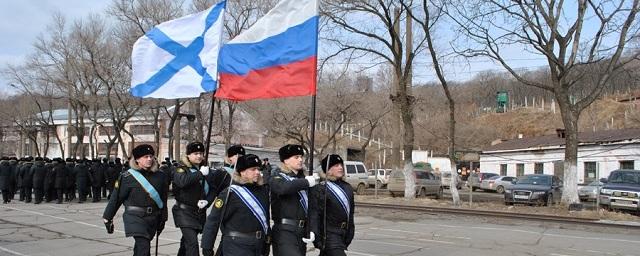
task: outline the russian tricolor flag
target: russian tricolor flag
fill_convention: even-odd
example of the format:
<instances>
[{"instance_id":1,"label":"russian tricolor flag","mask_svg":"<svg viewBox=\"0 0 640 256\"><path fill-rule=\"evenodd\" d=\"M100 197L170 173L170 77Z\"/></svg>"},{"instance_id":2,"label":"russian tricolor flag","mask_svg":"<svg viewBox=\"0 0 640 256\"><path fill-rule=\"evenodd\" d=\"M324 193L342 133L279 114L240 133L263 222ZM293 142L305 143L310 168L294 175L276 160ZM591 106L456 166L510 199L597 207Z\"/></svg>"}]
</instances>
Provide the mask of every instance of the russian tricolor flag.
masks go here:
<instances>
[{"instance_id":1,"label":"russian tricolor flag","mask_svg":"<svg viewBox=\"0 0 640 256\"><path fill-rule=\"evenodd\" d=\"M239 101L246 100L296 96L315 95L316 91L318 29L318 7L317 0L282 0L271 10L251 27L223 46L220 51L218 65L220 85L216 93L216 97Z\"/></svg>"}]
</instances>

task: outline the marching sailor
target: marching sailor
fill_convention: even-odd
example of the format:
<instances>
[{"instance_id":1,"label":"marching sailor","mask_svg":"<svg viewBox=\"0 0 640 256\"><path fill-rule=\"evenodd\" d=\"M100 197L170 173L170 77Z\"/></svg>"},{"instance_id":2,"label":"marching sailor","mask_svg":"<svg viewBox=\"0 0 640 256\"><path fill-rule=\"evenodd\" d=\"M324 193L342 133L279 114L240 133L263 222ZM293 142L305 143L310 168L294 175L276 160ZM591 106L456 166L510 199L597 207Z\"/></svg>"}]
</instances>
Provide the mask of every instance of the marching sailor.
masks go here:
<instances>
[{"instance_id":1,"label":"marching sailor","mask_svg":"<svg viewBox=\"0 0 640 256\"><path fill-rule=\"evenodd\" d=\"M313 176L305 176L303 168L303 158L304 152L302 146L289 144L279 149L279 154L282 164L280 168L274 168L269 184L271 193L271 203L272 215L274 224L273 229L273 250L275 256L300 256L306 254L306 246L305 242L313 242L313 237L306 241L302 241L307 232L308 188L314 186L317 182Z\"/></svg>"},{"instance_id":2,"label":"marching sailor","mask_svg":"<svg viewBox=\"0 0 640 256\"><path fill-rule=\"evenodd\" d=\"M186 148L186 155L182 157L178 167L173 169L172 173L173 191L177 203L173 206L172 211L175 225L181 230L182 236L179 250L177 255L199 255L198 237L196 236L201 232L206 219L206 210L209 204L206 199L211 192L206 177L209 173L209 169L204 158L205 146L200 142L190 142Z\"/></svg>"},{"instance_id":3,"label":"marching sailor","mask_svg":"<svg viewBox=\"0 0 640 256\"><path fill-rule=\"evenodd\" d=\"M168 179L164 173L159 171L154 155L154 150L150 145L144 144L134 148L132 152L133 157L130 161L130 169L121 173L114 185L114 191L103 213L103 219L108 233L113 233L114 229L113 218L121 205L124 204L125 208L123 218L125 233L126 237L133 237L135 242L133 255L150 255L150 242L153 238L161 233L164 228L168 215L166 204L167 203Z\"/></svg>"},{"instance_id":4,"label":"marching sailor","mask_svg":"<svg viewBox=\"0 0 640 256\"><path fill-rule=\"evenodd\" d=\"M237 158L236 170L233 174L233 184L221 192L214 202L211 212L206 221L202 237L202 251L205 256L213 255L215 240L220 227L222 234L222 239L220 243L219 250L222 254L230 256L237 255L247 256L254 255L269 255L269 241L268 237L270 233L269 220L269 192L267 187L263 184L263 180L260 174L261 160L255 155L250 154Z\"/></svg>"},{"instance_id":5,"label":"marching sailor","mask_svg":"<svg viewBox=\"0 0 640 256\"><path fill-rule=\"evenodd\" d=\"M327 256L346 256L345 252L353 239L355 230L354 221L354 204L353 189L348 183L344 181L344 173L343 160L339 155L331 154L321 160L321 164L322 172L318 173L324 181L320 184L310 189L309 218L311 232L315 234L316 238L313 245L320 250L320 255Z\"/></svg>"}]
</instances>

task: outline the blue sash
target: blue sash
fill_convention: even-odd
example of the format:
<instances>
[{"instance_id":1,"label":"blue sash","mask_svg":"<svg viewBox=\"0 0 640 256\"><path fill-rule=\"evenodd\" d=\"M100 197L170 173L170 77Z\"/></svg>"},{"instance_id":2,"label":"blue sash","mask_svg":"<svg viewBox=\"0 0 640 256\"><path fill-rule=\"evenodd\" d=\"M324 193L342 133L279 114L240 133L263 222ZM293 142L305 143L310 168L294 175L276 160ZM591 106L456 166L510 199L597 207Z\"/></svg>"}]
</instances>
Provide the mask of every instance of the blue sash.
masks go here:
<instances>
[{"instance_id":1,"label":"blue sash","mask_svg":"<svg viewBox=\"0 0 640 256\"><path fill-rule=\"evenodd\" d=\"M206 178L204 178L201 184L204 184L204 188L205 194L206 196L209 192L209 186L207 180L206 182ZM193 173L200 171L192 168L191 168L190 167L190 171Z\"/></svg>"},{"instance_id":2,"label":"blue sash","mask_svg":"<svg viewBox=\"0 0 640 256\"><path fill-rule=\"evenodd\" d=\"M157 205L161 210L164 206L163 202L158 192L157 191L147 179L140 173L136 170L132 169L127 170L137 181L144 189L149 195Z\"/></svg>"},{"instance_id":3,"label":"blue sash","mask_svg":"<svg viewBox=\"0 0 640 256\"><path fill-rule=\"evenodd\" d=\"M346 213L347 217L351 216L350 215L350 204L348 200L348 198L345 191L339 186L334 183L330 181L326 183L329 190L338 200L342 206Z\"/></svg>"},{"instance_id":4,"label":"blue sash","mask_svg":"<svg viewBox=\"0 0 640 256\"><path fill-rule=\"evenodd\" d=\"M246 187L235 185L231 185L230 188L233 192L239 196L239 197L244 203L251 211L261 225L265 234L267 234L268 230L268 224L265 210L258 200Z\"/></svg>"},{"instance_id":5,"label":"blue sash","mask_svg":"<svg viewBox=\"0 0 640 256\"><path fill-rule=\"evenodd\" d=\"M298 191L298 192L300 199L300 203L305 212L306 214L308 210L308 200L307 191L305 190ZM292 181L293 179L293 178L283 173L279 173L282 177L288 181Z\"/></svg>"}]
</instances>

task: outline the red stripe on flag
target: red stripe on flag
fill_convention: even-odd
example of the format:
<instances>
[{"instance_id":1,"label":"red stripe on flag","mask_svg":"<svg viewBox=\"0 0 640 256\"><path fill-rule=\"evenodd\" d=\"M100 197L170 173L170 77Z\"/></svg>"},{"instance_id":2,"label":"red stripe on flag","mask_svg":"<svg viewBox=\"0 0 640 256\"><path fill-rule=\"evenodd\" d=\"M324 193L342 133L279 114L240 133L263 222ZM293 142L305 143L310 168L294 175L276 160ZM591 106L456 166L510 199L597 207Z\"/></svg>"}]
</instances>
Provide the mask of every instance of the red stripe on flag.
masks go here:
<instances>
[{"instance_id":1,"label":"red stripe on flag","mask_svg":"<svg viewBox=\"0 0 640 256\"><path fill-rule=\"evenodd\" d=\"M259 70L253 70L244 76L225 73L220 73L220 85L216 92L215 97L238 101L257 99L264 99L285 97L315 95L316 93L316 84L317 66L316 55L307 59L285 65L271 67Z\"/></svg>"}]
</instances>

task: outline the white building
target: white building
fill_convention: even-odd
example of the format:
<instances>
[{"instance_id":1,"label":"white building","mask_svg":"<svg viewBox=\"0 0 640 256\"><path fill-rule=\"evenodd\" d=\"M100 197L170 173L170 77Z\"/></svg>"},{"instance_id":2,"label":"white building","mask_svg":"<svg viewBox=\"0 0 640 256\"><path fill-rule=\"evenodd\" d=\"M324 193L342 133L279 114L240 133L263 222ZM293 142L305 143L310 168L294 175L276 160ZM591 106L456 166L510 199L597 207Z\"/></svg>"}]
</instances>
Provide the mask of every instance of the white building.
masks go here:
<instances>
[{"instance_id":1,"label":"white building","mask_svg":"<svg viewBox=\"0 0 640 256\"><path fill-rule=\"evenodd\" d=\"M556 135L550 135L528 138L522 138L498 142L484 149L480 156L480 164L483 172L497 173L501 175L520 176L527 174L553 174L563 179L564 140L564 130L558 130ZM578 149L578 183L588 183L600 178L607 177L611 171L618 169L640 169L640 129L624 129L578 133L579 144Z\"/></svg>"}]
</instances>

